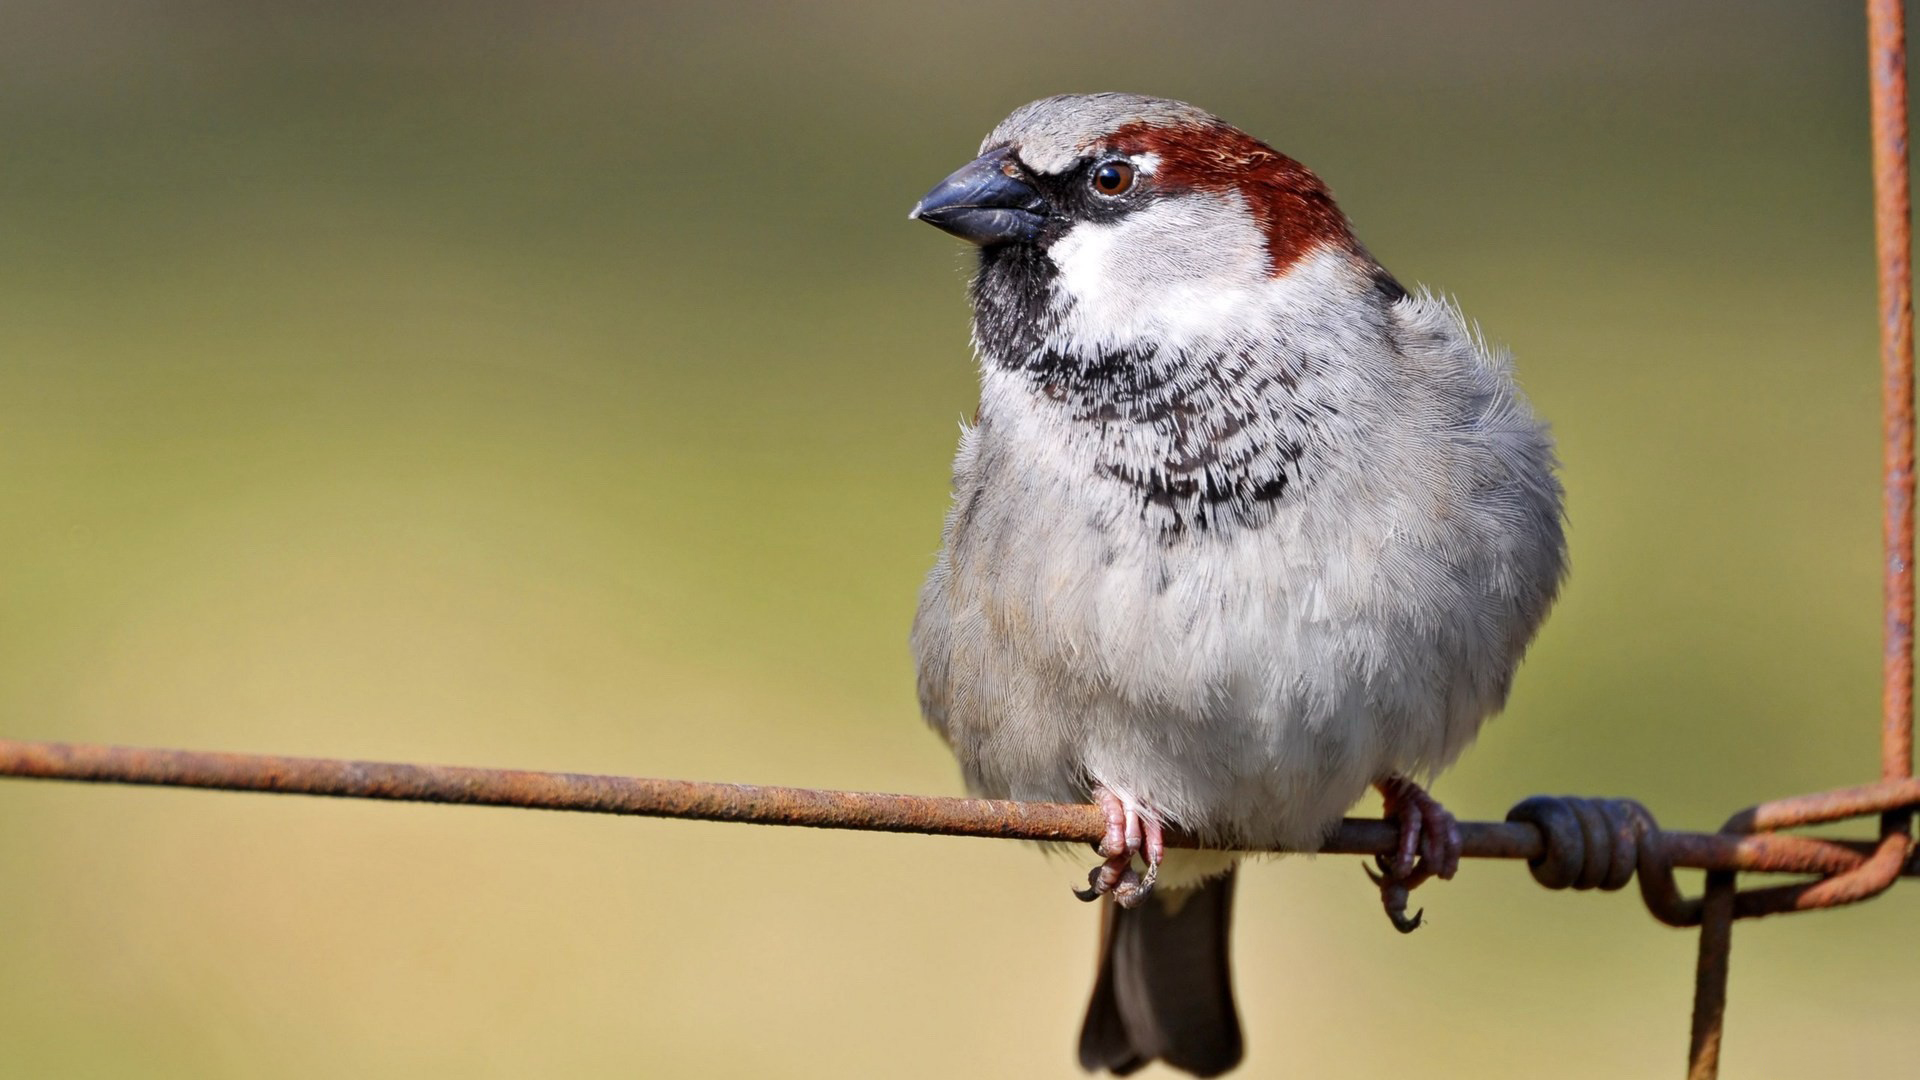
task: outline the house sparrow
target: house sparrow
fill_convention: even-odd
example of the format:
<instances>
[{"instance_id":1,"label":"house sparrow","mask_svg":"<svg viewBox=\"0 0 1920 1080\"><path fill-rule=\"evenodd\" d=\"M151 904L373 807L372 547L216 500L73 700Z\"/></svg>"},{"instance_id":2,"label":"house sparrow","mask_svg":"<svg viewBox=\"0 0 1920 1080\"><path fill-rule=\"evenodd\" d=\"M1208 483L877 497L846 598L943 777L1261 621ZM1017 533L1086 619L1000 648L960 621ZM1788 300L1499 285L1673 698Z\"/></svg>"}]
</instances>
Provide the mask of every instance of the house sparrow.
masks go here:
<instances>
[{"instance_id":1,"label":"house sparrow","mask_svg":"<svg viewBox=\"0 0 1920 1080\"><path fill-rule=\"evenodd\" d=\"M1102 963L1079 1043L1082 1066L1125 1074L1155 1059L1202 1077L1228 1071L1243 1054L1226 953L1235 849L1315 849L1371 784L1382 792L1401 839L1379 877L1388 893L1455 870L1460 844L1453 818L1411 779L1449 765L1506 698L1515 668L1555 596L1566 565L1552 441L1514 385L1505 353L1489 347L1450 301L1405 289L1366 252L1322 182L1305 167L1200 109L1175 101L1107 92L1047 98L1019 108L986 137L978 158L935 186L910 215L980 246L971 335L983 375L979 413L961 435L941 552L923 589L912 635L923 714L957 754L969 789L985 797L1098 803L1109 828L1083 898L1103 898ZM1164 829L1176 828L1215 850L1165 851Z\"/></svg>"}]
</instances>

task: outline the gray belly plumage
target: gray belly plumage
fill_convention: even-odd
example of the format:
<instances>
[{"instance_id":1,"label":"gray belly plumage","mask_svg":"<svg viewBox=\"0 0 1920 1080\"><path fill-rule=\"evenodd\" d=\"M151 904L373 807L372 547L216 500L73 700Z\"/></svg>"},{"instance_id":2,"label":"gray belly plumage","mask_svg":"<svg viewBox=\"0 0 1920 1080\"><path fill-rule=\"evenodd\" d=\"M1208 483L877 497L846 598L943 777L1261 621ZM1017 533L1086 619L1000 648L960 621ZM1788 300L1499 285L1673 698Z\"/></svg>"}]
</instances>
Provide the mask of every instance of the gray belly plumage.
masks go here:
<instances>
[{"instance_id":1,"label":"gray belly plumage","mask_svg":"<svg viewBox=\"0 0 1920 1080\"><path fill-rule=\"evenodd\" d=\"M1447 304L1423 298L1402 302L1401 323L1420 329L1396 355L1450 405L1438 408L1402 370L1392 394L1365 386L1366 372L1330 375L1364 383L1334 387L1349 414L1318 425L1298 466L1302 478L1261 512L1168 529L1164 514L1109 464L1115 440L1061 436L1075 420L1016 374L988 373L979 422L962 437L943 549L923 591L913 634L924 714L951 744L974 793L1023 799L1084 800L1095 783L1158 811L1168 822L1228 845L1313 847L1373 781L1391 773L1426 774L1449 763L1504 701L1514 669L1562 576L1563 552L1550 442L1513 390L1503 358L1486 353ZM1398 413L1352 416L1371 405ZM1360 426L1387 433L1360 440Z\"/></svg>"}]
</instances>

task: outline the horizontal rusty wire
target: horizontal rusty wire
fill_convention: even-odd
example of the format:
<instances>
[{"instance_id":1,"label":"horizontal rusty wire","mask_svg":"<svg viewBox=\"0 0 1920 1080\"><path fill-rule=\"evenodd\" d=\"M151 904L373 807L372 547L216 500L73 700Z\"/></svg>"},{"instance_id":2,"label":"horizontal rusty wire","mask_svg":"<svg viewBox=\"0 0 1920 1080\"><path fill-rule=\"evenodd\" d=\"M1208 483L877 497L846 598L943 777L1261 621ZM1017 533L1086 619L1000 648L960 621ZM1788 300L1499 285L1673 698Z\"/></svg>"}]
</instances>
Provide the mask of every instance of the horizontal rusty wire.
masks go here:
<instances>
[{"instance_id":1,"label":"horizontal rusty wire","mask_svg":"<svg viewBox=\"0 0 1920 1080\"><path fill-rule=\"evenodd\" d=\"M1910 777L1767 802L1735 813L1722 828L1724 834L1749 834L1878 814L1882 836L1860 867L1819 881L1741 891L1734 895L1730 916L1737 919L1839 906L1871 898L1891 886L1914 855L1910 836L1912 808L1920 804L1920 780Z\"/></svg>"},{"instance_id":2,"label":"horizontal rusty wire","mask_svg":"<svg viewBox=\"0 0 1920 1080\"><path fill-rule=\"evenodd\" d=\"M399 801L478 805L791 826L1096 844L1105 835L1105 816L1092 805L1049 804L561 773L46 742L0 740L0 777L96 782ZM1461 822L1464 856L1530 861L1553 887L1619 888L1627 879L1578 870L1587 861L1654 867L1698 869L1841 875L1867 864L1875 852L1873 843L1775 834L1744 835L1661 831L1644 809L1623 800L1538 799L1527 802L1574 808L1550 820L1513 818L1505 822ZM1318 851L1333 854L1379 855L1395 849L1399 827L1390 821L1346 818ZM1580 830L1582 807L1632 805L1634 828L1591 838ZM1888 788L1884 796L1920 805L1920 789ZM1171 846L1200 847L1193 838L1171 835ZM1920 860L1898 871L1920 877ZM1600 851L1601 841L1626 845L1625 849Z\"/></svg>"},{"instance_id":3,"label":"horizontal rusty wire","mask_svg":"<svg viewBox=\"0 0 1920 1080\"><path fill-rule=\"evenodd\" d=\"M1877 814L1903 806L1920 804L1920 779L1908 777L1765 802L1735 813L1722 828L1728 832L1755 833L1817 824Z\"/></svg>"}]
</instances>

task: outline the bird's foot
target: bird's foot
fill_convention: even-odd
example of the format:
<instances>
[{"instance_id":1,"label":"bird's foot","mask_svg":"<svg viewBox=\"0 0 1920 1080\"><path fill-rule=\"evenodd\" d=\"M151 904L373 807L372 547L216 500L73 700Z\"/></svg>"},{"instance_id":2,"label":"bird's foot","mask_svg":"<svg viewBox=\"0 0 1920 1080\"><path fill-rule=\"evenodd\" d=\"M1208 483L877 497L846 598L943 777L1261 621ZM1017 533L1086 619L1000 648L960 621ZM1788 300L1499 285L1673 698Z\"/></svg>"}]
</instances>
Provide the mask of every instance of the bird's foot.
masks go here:
<instances>
[{"instance_id":1,"label":"bird's foot","mask_svg":"<svg viewBox=\"0 0 1920 1080\"><path fill-rule=\"evenodd\" d=\"M1451 879L1457 871L1461 855L1462 841L1457 822L1452 813L1414 782L1403 776L1395 775L1375 785L1384 797L1386 817L1397 820L1400 827L1397 849L1391 858L1381 856L1382 868L1390 877L1408 878L1424 870L1423 877L1436 876L1444 880Z\"/></svg>"},{"instance_id":2,"label":"bird's foot","mask_svg":"<svg viewBox=\"0 0 1920 1080\"><path fill-rule=\"evenodd\" d=\"M1102 786L1094 789L1094 801L1105 814L1107 826L1105 835L1096 849L1106 860L1089 873L1089 887L1074 891L1077 898L1089 902L1110 894L1121 906L1131 908L1143 902L1152 893L1164 852L1163 825L1156 819ZM1145 863L1145 873L1133 868L1136 855Z\"/></svg>"},{"instance_id":3,"label":"bird's foot","mask_svg":"<svg viewBox=\"0 0 1920 1080\"><path fill-rule=\"evenodd\" d=\"M1421 926L1423 911L1409 917L1406 912L1411 890L1432 877L1451 879L1457 871L1463 844L1455 817L1413 781L1397 774L1375 784L1385 799L1385 816L1397 821L1400 830L1395 852L1376 856L1378 872L1368 868L1368 876L1379 887L1386 912L1396 929L1405 934Z\"/></svg>"}]
</instances>

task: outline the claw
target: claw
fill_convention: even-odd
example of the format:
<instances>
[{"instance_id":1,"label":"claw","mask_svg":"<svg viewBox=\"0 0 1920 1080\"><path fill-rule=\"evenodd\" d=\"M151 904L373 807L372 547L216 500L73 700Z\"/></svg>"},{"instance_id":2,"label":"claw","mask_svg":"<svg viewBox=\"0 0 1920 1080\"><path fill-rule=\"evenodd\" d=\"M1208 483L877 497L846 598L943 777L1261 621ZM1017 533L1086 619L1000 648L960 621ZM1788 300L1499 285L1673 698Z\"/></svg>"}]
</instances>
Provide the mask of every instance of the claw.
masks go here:
<instances>
[{"instance_id":1,"label":"claw","mask_svg":"<svg viewBox=\"0 0 1920 1080\"><path fill-rule=\"evenodd\" d=\"M1380 890L1384 909L1397 930L1405 934L1422 925L1423 909L1409 918L1406 914L1410 891L1432 877L1451 879L1458 870L1462 839L1455 817L1414 782L1396 774L1376 784L1385 799L1387 817L1398 820L1400 832L1394 853L1375 857L1379 870L1367 869L1368 876Z\"/></svg>"},{"instance_id":2,"label":"claw","mask_svg":"<svg viewBox=\"0 0 1920 1080\"><path fill-rule=\"evenodd\" d=\"M1148 864L1145 874L1139 874L1129 866L1114 891L1115 900L1120 906L1131 909L1143 903L1151 894L1157 880L1158 862Z\"/></svg>"},{"instance_id":3,"label":"claw","mask_svg":"<svg viewBox=\"0 0 1920 1080\"><path fill-rule=\"evenodd\" d=\"M1384 856L1375 856L1382 869L1379 873L1363 864L1363 870L1376 887L1380 889L1384 909L1395 929L1401 933L1411 933L1423 924L1424 909L1417 910L1410 918L1406 913L1412 888L1424 879L1400 878L1392 877L1387 867L1388 859Z\"/></svg>"},{"instance_id":4,"label":"claw","mask_svg":"<svg viewBox=\"0 0 1920 1080\"><path fill-rule=\"evenodd\" d=\"M1087 888L1073 890L1077 898L1089 902L1111 894L1121 906L1131 908L1143 902L1152 893L1164 852L1164 831L1157 819L1130 806L1104 787L1096 787L1093 798L1106 816L1106 831L1097 849L1106 861L1089 872ZM1146 864L1144 875L1133 865L1136 855Z\"/></svg>"}]
</instances>

